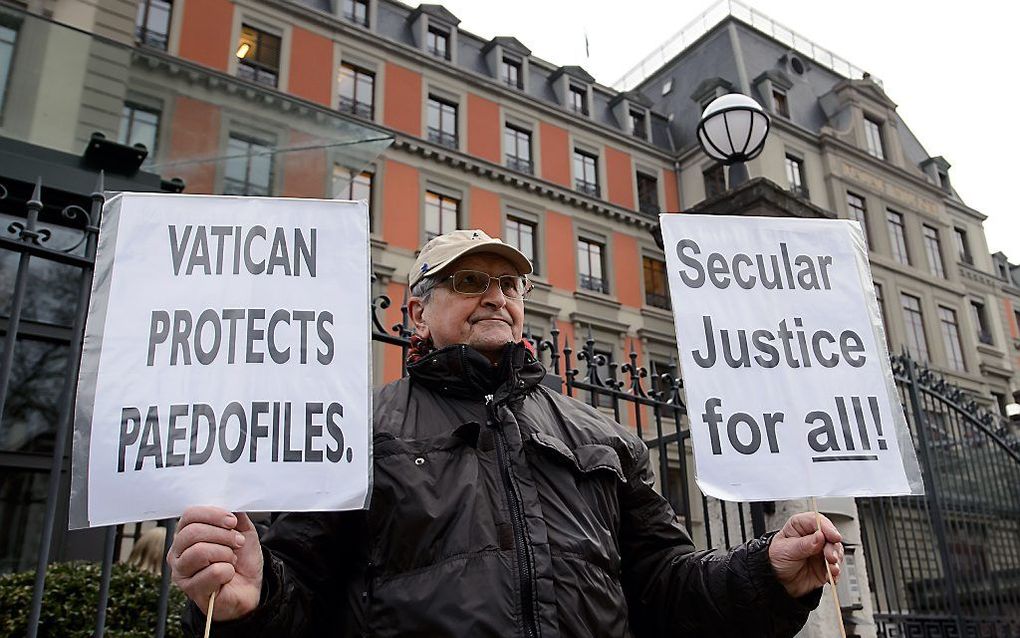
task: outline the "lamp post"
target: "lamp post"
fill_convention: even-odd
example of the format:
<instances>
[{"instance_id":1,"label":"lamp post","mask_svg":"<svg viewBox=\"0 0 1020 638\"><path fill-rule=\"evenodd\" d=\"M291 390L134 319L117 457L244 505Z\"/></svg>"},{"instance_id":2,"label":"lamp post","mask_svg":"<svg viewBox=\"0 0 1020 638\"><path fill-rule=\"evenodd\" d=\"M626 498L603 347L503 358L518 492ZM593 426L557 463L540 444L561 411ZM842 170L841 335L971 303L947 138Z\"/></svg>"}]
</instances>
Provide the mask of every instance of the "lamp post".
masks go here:
<instances>
[{"instance_id":1,"label":"lamp post","mask_svg":"<svg viewBox=\"0 0 1020 638\"><path fill-rule=\"evenodd\" d=\"M729 167L730 189L745 183L748 179L748 172L745 163L761 154L770 126L770 119L761 106L753 99L743 94L734 93L715 98L705 109L697 128L697 138L703 152Z\"/></svg>"}]
</instances>

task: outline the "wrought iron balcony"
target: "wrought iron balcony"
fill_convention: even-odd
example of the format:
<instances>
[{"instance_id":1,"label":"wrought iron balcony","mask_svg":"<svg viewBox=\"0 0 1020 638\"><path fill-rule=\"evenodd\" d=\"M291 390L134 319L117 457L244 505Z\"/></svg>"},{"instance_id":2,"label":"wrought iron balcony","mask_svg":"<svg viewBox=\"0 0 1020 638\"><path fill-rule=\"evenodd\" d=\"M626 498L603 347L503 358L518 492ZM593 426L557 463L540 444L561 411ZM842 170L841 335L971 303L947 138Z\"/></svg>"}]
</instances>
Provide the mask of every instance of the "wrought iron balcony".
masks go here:
<instances>
[{"instance_id":1,"label":"wrought iron balcony","mask_svg":"<svg viewBox=\"0 0 1020 638\"><path fill-rule=\"evenodd\" d=\"M579 284L582 289L608 294L608 283L605 279L583 274L579 274Z\"/></svg>"},{"instance_id":2,"label":"wrought iron balcony","mask_svg":"<svg viewBox=\"0 0 1020 638\"><path fill-rule=\"evenodd\" d=\"M597 198L601 194L597 183L587 181L580 179L575 179L575 190Z\"/></svg>"},{"instance_id":3,"label":"wrought iron balcony","mask_svg":"<svg viewBox=\"0 0 1020 638\"><path fill-rule=\"evenodd\" d=\"M528 174L533 174L533 162L527 159L517 157L508 155L506 158L506 166L512 170Z\"/></svg>"},{"instance_id":4,"label":"wrought iron balcony","mask_svg":"<svg viewBox=\"0 0 1020 638\"><path fill-rule=\"evenodd\" d=\"M428 140L434 143L454 149L458 149L458 140L457 135L452 133L431 127L429 127L427 132Z\"/></svg>"}]
</instances>

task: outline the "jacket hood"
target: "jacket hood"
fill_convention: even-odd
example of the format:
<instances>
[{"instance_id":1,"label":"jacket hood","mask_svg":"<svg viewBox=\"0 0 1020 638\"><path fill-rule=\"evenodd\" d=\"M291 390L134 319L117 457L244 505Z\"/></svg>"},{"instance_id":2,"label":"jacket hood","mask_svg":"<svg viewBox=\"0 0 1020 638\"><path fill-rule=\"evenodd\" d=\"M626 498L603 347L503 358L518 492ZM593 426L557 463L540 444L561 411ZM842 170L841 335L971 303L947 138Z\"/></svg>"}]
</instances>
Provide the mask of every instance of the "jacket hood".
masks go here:
<instances>
[{"instance_id":1,"label":"jacket hood","mask_svg":"<svg viewBox=\"0 0 1020 638\"><path fill-rule=\"evenodd\" d=\"M440 393L468 398L478 398L490 394L494 394L497 400L508 396L522 394L541 382L546 373L545 369L524 343L506 344L499 362L495 364L477 350L465 344L456 344L434 351L406 368L412 380Z\"/></svg>"}]
</instances>

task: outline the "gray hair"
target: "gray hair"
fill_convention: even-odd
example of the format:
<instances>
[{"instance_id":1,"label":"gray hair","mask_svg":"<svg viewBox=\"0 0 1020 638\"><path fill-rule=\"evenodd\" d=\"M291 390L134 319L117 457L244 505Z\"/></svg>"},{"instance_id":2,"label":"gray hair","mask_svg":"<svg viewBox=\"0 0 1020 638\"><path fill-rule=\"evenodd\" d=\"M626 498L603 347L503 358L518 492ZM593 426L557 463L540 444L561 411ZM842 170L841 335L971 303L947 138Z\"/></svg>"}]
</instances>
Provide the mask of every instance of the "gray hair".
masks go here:
<instances>
[{"instance_id":1,"label":"gray hair","mask_svg":"<svg viewBox=\"0 0 1020 638\"><path fill-rule=\"evenodd\" d=\"M431 300L432 295L435 290L443 280L432 277L424 277L411 287L410 292L411 296L420 298L424 304L428 304Z\"/></svg>"}]
</instances>

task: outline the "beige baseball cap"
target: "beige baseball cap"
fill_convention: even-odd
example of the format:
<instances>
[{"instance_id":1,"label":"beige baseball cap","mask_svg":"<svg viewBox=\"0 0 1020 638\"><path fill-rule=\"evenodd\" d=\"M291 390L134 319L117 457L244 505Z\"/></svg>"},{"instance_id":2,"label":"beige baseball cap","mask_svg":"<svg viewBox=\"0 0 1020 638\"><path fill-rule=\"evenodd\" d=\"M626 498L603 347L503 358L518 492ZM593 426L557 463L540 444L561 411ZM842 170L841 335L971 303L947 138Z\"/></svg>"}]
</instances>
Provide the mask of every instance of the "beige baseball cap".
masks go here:
<instances>
[{"instance_id":1,"label":"beige baseball cap","mask_svg":"<svg viewBox=\"0 0 1020 638\"><path fill-rule=\"evenodd\" d=\"M470 254L483 253L492 253L507 259L522 274L530 274L533 270L531 262L522 252L496 238L492 238L482 230L457 230L438 236L427 242L420 252L409 273L409 286L413 286L425 277L437 275L459 258Z\"/></svg>"}]
</instances>

